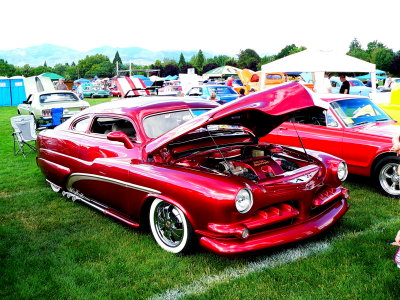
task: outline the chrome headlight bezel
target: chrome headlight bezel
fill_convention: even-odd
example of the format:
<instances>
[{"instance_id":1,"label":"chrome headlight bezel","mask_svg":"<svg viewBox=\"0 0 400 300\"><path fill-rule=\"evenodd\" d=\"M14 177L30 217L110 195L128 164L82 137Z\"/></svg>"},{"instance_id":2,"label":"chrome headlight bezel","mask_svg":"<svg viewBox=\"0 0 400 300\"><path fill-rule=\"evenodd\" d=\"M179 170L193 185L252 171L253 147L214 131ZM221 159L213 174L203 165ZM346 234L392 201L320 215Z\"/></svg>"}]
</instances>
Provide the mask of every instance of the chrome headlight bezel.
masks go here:
<instances>
[{"instance_id":1,"label":"chrome headlight bezel","mask_svg":"<svg viewBox=\"0 0 400 300\"><path fill-rule=\"evenodd\" d=\"M243 214L249 212L253 205L253 195L250 189L246 188L242 188L237 194L235 198L235 206L238 212Z\"/></svg>"},{"instance_id":2,"label":"chrome headlight bezel","mask_svg":"<svg viewBox=\"0 0 400 300\"><path fill-rule=\"evenodd\" d=\"M337 175L339 180L343 182L344 181L345 181L348 175L348 170L347 165L345 161L341 161L338 165L337 170Z\"/></svg>"}]
</instances>

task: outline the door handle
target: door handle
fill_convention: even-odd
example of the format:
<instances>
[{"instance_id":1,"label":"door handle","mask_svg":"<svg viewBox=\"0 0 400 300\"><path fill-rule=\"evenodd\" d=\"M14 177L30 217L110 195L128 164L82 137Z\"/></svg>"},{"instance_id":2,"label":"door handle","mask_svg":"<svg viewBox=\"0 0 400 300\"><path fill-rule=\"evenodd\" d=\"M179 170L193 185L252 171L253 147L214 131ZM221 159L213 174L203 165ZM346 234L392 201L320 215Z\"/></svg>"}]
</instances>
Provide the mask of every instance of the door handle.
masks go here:
<instances>
[{"instance_id":1,"label":"door handle","mask_svg":"<svg viewBox=\"0 0 400 300\"><path fill-rule=\"evenodd\" d=\"M284 127L278 127L279 130L288 130L288 128Z\"/></svg>"}]
</instances>

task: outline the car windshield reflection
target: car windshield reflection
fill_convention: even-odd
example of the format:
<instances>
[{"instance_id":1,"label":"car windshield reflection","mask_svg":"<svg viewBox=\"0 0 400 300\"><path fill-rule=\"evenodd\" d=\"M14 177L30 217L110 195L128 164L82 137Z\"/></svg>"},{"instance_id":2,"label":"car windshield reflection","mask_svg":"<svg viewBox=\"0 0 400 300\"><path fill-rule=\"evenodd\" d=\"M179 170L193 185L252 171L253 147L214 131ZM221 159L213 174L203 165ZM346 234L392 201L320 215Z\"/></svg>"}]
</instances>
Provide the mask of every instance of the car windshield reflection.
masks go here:
<instances>
[{"instance_id":1,"label":"car windshield reflection","mask_svg":"<svg viewBox=\"0 0 400 300\"><path fill-rule=\"evenodd\" d=\"M366 124L391 120L391 118L385 113L376 105L373 102L366 98L361 98L359 99L348 99L335 101L330 104L335 112L340 117L347 127L352 127Z\"/></svg>"},{"instance_id":2,"label":"car windshield reflection","mask_svg":"<svg viewBox=\"0 0 400 300\"><path fill-rule=\"evenodd\" d=\"M196 109L194 110L188 110L174 111L152 115L148 117L143 120L143 125L147 136L151 138L156 138L169 131L175 128L193 118L208 111L207 109Z\"/></svg>"},{"instance_id":3,"label":"car windshield reflection","mask_svg":"<svg viewBox=\"0 0 400 300\"><path fill-rule=\"evenodd\" d=\"M56 102L75 101L79 101L78 97L75 94L71 93L56 93L52 94L45 94L41 95L39 100L41 104L42 103Z\"/></svg>"}]
</instances>

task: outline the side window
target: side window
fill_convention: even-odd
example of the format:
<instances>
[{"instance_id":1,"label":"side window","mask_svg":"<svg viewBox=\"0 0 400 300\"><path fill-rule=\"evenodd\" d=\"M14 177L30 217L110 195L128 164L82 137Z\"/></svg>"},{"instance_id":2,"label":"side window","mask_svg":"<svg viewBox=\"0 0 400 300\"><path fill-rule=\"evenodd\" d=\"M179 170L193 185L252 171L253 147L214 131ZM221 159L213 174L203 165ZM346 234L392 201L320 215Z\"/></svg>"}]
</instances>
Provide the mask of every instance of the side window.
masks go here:
<instances>
[{"instance_id":1,"label":"side window","mask_svg":"<svg viewBox=\"0 0 400 300\"><path fill-rule=\"evenodd\" d=\"M333 115L331 111L328 110L327 114L326 115L327 123L327 127L339 127L339 124Z\"/></svg>"},{"instance_id":2,"label":"side window","mask_svg":"<svg viewBox=\"0 0 400 300\"><path fill-rule=\"evenodd\" d=\"M83 119L82 119L73 124L72 129L73 130L79 132L85 132L87 129L89 124L90 118L88 117Z\"/></svg>"},{"instance_id":3,"label":"side window","mask_svg":"<svg viewBox=\"0 0 400 300\"><path fill-rule=\"evenodd\" d=\"M131 139L136 139L136 132L134 127L132 123L128 120L123 118L109 117L103 116L105 117L99 117L95 118L90 129L91 133L106 135L111 132L116 132L118 131L123 132Z\"/></svg>"},{"instance_id":4,"label":"side window","mask_svg":"<svg viewBox=\"0 0 400 300\"><path fill-rule=\"evenodd\" d=\"M292 117L290 121L297 123L312 125L322 126L326 126L327 124L326 117L326 113L320 109L316 109L310 108L298 112Z\"/></svg>"}]
</instances>

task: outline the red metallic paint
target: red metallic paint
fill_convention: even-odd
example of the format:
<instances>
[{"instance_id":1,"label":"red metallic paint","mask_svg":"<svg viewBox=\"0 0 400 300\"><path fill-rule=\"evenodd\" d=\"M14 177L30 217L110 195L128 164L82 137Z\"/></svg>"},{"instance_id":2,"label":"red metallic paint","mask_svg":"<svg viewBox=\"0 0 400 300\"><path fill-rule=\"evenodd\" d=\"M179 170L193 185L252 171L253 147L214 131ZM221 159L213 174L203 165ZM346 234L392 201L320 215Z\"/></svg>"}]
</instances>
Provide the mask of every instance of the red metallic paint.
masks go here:
<instances>
[{"instance_id":1,"label":"red metallic paint","mask_svg":"<svg viewBox=\"0 0 400 300\"><path fill-rule=\"evenodd\" d=\"M207 100L170 99L158 97L115 101L94 106L84 111L52 130L46 130L40 133L37 142L38 150L38 164L47 180L59 186L66 192L81 198L93 207L100 207L102 211L134 227L144 224L149 202L157 198L173 204L185 214L202 246L212 251L224 254L248 252L294 241L319 233L335 223L347 210L347 190L340 186L341 182L337 180L335 168L342 160L327 154L311 151L308 156L300 151L263 143L257 145L257 136L253 136L248 130L236 135L227 133L215 135L214 140L221 145L216 150L208 141L181 140L194 130L207 124L231 124L240 116L247 128L255 128L256 134L271 130L287 118L288 113L307 107L322 106L304 88L296 84L289 85L245 97L197 117L155 139L146 136L142 123L143 119L150 115L168 111L198 108L214 108L216 104ZM126 143L121 132L107 135L90 133L92 119L98 115L130 119L136 130L137 138L130 143ZM244 169L257 175L257 180L211 168L207 164L209 160L220 161L223 151L236 173ZM254 203L247 213L239 213L235 206L235 199L238 192L245 188L251 190ZM87 117L90 121L87 128L81 132L73 130L75 123ZM249 229L251 234L246 238L242 237L243 231ZM309 176L308 180L298 179L303 176Z\"/></svg>"}]
</instances>

